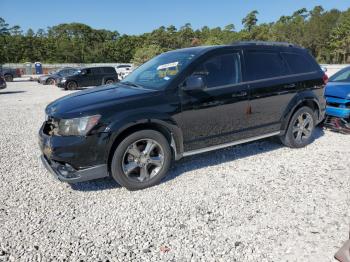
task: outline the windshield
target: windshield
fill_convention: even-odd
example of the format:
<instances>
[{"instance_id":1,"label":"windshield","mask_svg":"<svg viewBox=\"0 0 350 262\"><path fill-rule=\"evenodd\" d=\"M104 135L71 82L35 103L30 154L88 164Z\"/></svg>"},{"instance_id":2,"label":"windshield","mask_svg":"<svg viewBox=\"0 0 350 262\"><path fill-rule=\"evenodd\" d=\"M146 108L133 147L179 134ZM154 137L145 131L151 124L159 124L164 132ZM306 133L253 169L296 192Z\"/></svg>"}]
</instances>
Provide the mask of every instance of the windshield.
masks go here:
<instances>
[{"instance_id":1,"label":"windshield","mask_svg":"<svg viewBox=\"0 0 350 262\"><path fill-rule=\"evenodd\" d=\"M350 82L350 67L346 67L335 74L329 78L329 81L332 82Z\"/></svg>"},{"instance_id":2,"label":"windshield","mask_svg":"<svg viewBox=\"0 0 350 262\"><path fill-rule=\"evenodd\" d=\"M164 53L150 60L142 65L136 69L128 76L121 81L123 83L131 83L147 88L159 90L164 88L170 80L171 80L180 72L192 61L196 54L192 52L176 51L172 52Z\"/></svg>"}]
</instances>

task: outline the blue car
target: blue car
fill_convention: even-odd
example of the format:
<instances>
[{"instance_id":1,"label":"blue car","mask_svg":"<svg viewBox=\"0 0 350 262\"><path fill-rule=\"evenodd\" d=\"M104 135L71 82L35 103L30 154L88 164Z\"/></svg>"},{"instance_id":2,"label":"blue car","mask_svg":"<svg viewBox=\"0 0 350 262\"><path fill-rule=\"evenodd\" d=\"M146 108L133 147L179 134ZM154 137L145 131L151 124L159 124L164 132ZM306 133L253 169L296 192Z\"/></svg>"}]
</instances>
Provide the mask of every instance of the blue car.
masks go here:
<instances>
[{"instance_id":1,"label":"blue car","mask_svg":"<svg viewBox=\"0 0 350 262\"><path fill-rule=\"evenodd\" d=\"M350 66L341 70L335 74L330 78L325 91L325 96L327 104L326 113L325 126L338 131L346 133L350 133Z\"/></svg>"}]
</instances>

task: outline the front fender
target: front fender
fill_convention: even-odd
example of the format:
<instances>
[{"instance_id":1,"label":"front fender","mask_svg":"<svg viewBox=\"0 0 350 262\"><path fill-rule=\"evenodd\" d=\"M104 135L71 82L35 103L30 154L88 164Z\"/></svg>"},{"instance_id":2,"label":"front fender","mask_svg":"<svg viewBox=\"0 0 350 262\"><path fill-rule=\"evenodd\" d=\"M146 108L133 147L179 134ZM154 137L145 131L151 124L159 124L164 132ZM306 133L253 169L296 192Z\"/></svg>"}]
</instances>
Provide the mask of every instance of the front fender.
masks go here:
<instances>
[{"instance_id":1,"label":"front fender","mask_svg":"<svg viewBox=\"0 0 350 262\"><path fill-rule=\"evenodd\" d=\"M125 131L133 127L140 125L155 124L167 130L171 136L172 140L174 140L175 145L171 145L175 152L175 159L183 153L183 135L181 130L178 126L175 120L169 115L164 113L156 112L147 112L144 111L140 112L135 112L134 114L126 116L127 117L117 119L108 125L105 131L110 133L110 141L108 151L108 155L113 146L114 143L119 136Z\"/></svg>"}]
</instances>

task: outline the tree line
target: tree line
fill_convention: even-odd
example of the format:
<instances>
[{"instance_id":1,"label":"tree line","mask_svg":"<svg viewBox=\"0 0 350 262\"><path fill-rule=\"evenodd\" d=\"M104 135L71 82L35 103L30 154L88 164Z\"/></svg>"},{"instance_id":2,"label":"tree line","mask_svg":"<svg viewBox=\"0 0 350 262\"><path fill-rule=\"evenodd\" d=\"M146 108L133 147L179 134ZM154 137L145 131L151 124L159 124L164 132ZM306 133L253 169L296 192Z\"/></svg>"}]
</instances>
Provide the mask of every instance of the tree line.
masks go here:
<instances>
[{"instance_id":1,"label":"tree line","mask_svg":"<svg viewBox=\"0 0 350 262\"><path fill-rule=\"evenodd\" d=\"M300 9L288 16L281 16L277 21L269 23L258 23L259 12L255 10L246 15L242 20L243 29L238 31L232 23L224 27L211 28L207 26L194 30L189 22L178 29L172 25L167 27L162 26L150 32L139 35L122 35L115 31L96 29L81 23L60 24L46 29L40 29L35 32L31 29L24 33L18 25L11 26L0 16L0 63L15 63L40 61L47 63L71 63L132 62L139 64L162 52L174 49L202 45L209 45L226 44L237 41L258 40L291 42L307 48L320 63L350 63L350 8L342 12L336 9L325 10L320 6L315 6L312 10Z\"/></svg>"}]
</instances>

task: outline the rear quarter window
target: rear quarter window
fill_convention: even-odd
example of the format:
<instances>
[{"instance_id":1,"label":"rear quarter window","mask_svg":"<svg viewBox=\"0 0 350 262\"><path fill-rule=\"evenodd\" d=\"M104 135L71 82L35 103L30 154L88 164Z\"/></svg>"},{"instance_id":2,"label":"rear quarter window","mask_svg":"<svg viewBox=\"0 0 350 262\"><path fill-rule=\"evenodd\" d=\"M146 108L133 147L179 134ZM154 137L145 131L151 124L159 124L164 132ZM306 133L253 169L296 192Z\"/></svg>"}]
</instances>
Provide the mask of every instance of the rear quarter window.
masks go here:
<instances>
[{"instance_id":1,"label":"rear quarter window","mask_svg":"<svg viewBox=\"0 0 350 262\"><path fill-rule=\"evenodd\" d=\"M276 77L282 76L287 74L287 70L284 62L281 56L278 52L272 51L255 51L249 50L245 52L246 73L247 81L251 81Z\"/></svg>"},{"instance_id":2,"label":"rear quarter window","mask_svg":"<svg viewBox=\"0 0 350 262\"><path fill-rule=\"evenodd\" d=\"M289 67L292 74L296 74L312 72L319 70L318 65L312 59L309 55L305 55L294 53L282 53L282 55L286 61Z\"/></svg>"}]
</instances>

